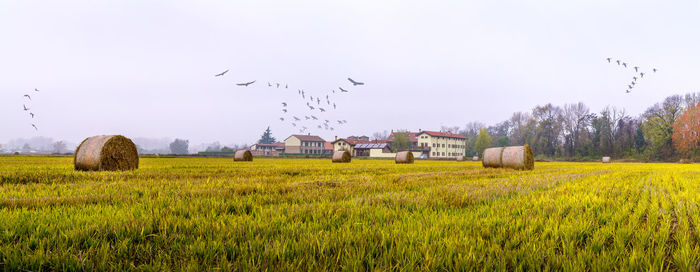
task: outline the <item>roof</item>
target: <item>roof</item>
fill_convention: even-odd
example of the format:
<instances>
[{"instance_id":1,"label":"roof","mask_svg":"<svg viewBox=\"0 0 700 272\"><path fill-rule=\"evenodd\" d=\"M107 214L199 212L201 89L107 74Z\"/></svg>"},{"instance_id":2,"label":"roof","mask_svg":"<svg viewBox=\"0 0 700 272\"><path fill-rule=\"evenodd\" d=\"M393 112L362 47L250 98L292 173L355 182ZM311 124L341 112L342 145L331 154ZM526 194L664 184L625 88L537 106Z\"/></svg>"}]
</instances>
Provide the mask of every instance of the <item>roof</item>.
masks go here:
<instances>
[{"instance_id":1,"label":"roof","mask_svg":"<svg viewBox=\"0 0 700 272\"><path fill-rule=\"evenodd\" d=\"M362 144L357 144L353 147L356 149L382 149L388 146L388 144L386 143L366 143Z\"/></svg>"},{"instance_id":2,"label":"roof","mask_svg":"<svg viewBox=\"0 0 700 272\"><path fill-rule=\"evenodd\" d=\"M325 142L325 140L318 136L314 135L302 135L294 134L289 137L295 137L304 142ZM289 138L288 136L287 140Z\"/></svg>"},{"instance_id":3,"label":"roof","mask_svg":"<svg viewBox=\"0 0 700 272\"><path fill-rule=\"evenodd\" d=\"M333 141L332 144L334 144L339 141L344 141L354 146L358 144L369 144L384 143L387 141L381 140L373 140L369 141L363 140L356 140L344 138L340 138L340 139Z\"/></svg>"},{"instance_id":4,"label":"roof","mask_svg":"<svg viewBox=\"0 0 700 272\"><path fill-rule=\"evenodd\" d=\"M280 147L284 148L285 146L286 145L282 142L275 142L277 143L267 144L253 144L257 146L276 147Z\"/></svg>"},{"instance_id":5,"label":"roof","mask_svg":"<svg viewBox=\"0 0 700 272\"><path fill-rule=\"evenodd\" d=\"M389 136L386 141L389 142L393 141L394 134L397 133L409 133L409 136L410 142L417 142L417 137L416 137L419 132L392 132Z\"/></svg>"},{"instance_id":6,"label":"roof","mask_svg":"<svg viewBox=\"0 0 700 272\"><path fill-rule=\"evenodd\" d=\"M325 142L324 147L324 149L328 150L332 150L333 148L333 143L329 142Z\"/></svg>"},{"instance_id":7,"label":"roof","mask_svg":"<svg viewBox=\"0 0 700 272\"><path fill-rule=\"evenodd\" d=\"M421 131L423 132L418 133L418 135L425 133L431 136L442 137L454 138L461 139L466 139L466 136L458 134L456 134L448 132L427 131L426 131Z\"/></svg>"}]
</instances>

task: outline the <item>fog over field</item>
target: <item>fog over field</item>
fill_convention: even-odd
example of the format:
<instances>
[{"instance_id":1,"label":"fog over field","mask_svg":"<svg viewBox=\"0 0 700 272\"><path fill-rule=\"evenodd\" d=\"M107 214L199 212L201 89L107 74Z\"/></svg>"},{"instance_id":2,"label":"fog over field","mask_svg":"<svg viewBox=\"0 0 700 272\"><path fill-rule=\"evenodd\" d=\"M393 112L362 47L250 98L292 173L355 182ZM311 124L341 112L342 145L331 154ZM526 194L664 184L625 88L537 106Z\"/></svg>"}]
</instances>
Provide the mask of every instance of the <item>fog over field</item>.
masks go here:
<instances>
[{"instance_id":1,"label":"fog over field","mask_svg":"<svg viewBox=\"0 0 700 272\"><path fill-rule=\"evenodd\" d=\"M700 1L598 1L176 1L26 1L0 0L0 144L17 143L17 138L48 137L75 145L86 137L99 134L122 134L159 147L160 139L189 139L192 146L204 146L217 141L222 145L254 143L269 125L278 141L299 130L282 120L281 102L290 103L290 115L309 115L297 91L301 89L318 98L341 86L350 92L331 95L338 108L324 113L328 120L348 120L333 130L310 128L309 132L330 140L335 136L366 135L390 129L438 129L442 126L462 126L471 121L493 124L509 118L513 112L528 111L538 105L583 102L596 112L608 105L626 109L628 114L636 115L670 95L698 91L696 78L700 44ZM624 92L632 74L616 65L606 62L608 57L639 66L649 74L630 94ZM268 87L267 82L289 84L289 89ZM367 83L363 86L351 86L348 77ZM31 119L23 109L25 104L36 116ZM234 84L256 80L251 86L243 87ZM230 71L222 77L213 76L226 70Z\"/></svg>"}]
</instances>

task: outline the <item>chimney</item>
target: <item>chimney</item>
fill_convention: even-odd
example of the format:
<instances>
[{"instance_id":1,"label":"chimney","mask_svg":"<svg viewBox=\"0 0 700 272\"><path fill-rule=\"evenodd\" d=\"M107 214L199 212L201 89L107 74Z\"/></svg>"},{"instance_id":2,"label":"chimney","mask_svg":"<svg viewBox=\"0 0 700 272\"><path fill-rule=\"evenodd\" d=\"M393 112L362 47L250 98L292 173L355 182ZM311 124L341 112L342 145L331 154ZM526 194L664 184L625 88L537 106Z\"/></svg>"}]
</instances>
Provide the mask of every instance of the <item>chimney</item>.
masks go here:
<instances>
[{"instance_id":1,"label":"chimney","mask_svg":"<svg viewBox=\"0 0 700 272\"><path fill-rule=\"evenodd\" d=\"M392 135L394 132L394 130L392 128L391 131Z\"/></svg>"},{"instance_id":2,"label":"chimney","mask_svg":"<svg viewBox=\"0 0 700 272\"><path fill-rule=\"evenodd\" d=\"M335 137L336 142L338 139L337 134Z\"/></svg>"},{"instance_id":3,"label":"chimney","mask_svg":"<svg viewBox=\"0 0 700 272\"><path fill-rule=\"evenodd\" d=\"M417 130L420 132L422 132L422 129Z\"/></svg>"},{"instance_id":4,"label":"chimney","mask_svg":"<svg viewBox=\"0 0 700 272\"><path fill-rule=\"evenodd\" d=\"M306 135L310 136L310 132Z\"/></svg>"}]
</instances>

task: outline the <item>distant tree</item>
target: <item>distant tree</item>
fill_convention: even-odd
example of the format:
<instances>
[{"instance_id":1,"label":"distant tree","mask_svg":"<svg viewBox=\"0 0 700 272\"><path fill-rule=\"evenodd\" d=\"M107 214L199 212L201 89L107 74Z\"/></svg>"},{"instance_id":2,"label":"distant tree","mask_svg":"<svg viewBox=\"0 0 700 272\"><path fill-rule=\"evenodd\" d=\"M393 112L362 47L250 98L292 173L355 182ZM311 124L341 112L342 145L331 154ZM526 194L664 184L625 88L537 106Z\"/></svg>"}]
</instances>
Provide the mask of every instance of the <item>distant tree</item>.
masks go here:
<instances>
[{"instance_id":1,"label":"distant tree","mask_svg":"<svg viewBox=\"0 0 700 272\"><path fill-rule=\"evenodd\" d=\"M31 146L27 143L25 143L22 147L22 152L24 153L28 152L32 150Z\"/></svg>"},{"instance_id":2,"label":"distant tree","mask_svg":"<svg viewBox=\"0 0 700 272\"><path fill-rule=\"evenodd\" d=\"M67 150L67 147L64 141L58 141L53 144L53 152L56 153L65 153L63 152Z\"/></svg>"},{"instance_id":3,"label":"distant tree","mask_svg":"<svg viewBox=\"0 0 700 272\"><path fill-rule=\"evenodd\" d=\"M219 142L215 142L213 143L207 147L205 151L208 152L219 152L221 149L221 144L220 146Z\"/></svg>"},{"instance_id":4,"label":"distant tree","mask_svg":"<svg viewBox=\"0 0 700 272\"><path fill-rule=\"evenodd\" d=\"M543 106L538 106L533 109L533 118L537 121L537 125L535 133L534 152L551 156L555 156L561 142L559 141L563 125L562 109L551 104L547 104Z\"/></svg>"},{"instance_id":5,"label":"distant tree","mask_svg":"<svg viewBox=\"0 0 700 272\"><path fill-rule=\"evenodd\" d=\"M258 141L257 143L260 144L271 144L276 142L276 139L272 136L271 131L269 125L261 137Z\"/></svg>"},{"instance_id":6,"label":"distant tree","mask_svg":"<svg viewBox=\"0 0 700 272\"><path fill-rule=\"evenodd\" d=\"M492 140L486 128L481 128L481 129L477 137L475 144L475 152L480 156L486 148L490 147Z\"/></svg>"},{"instance_id":7,"label":"distant tree","mask_svg":"<svg viewBox=\"0 0 700 272\"><path fill-rule=\"evenodd\" d=\"M398 151L405 151L410 149L411 145L409 132L394 132L393 135L393 140L391 144L392 148L395 152Z\"/></svg>"},{"instance_id":8,"label":"distant tree","mask_svg":"<svg viewBox=\"0 0 700 272\"><path fill-rule=\"evenodd\" d=\"M382 132L376 132L372 134L372 139L375 140L385 140L389 137L389 133L385 130Z\"/></svg>"},{"instance_id":9,"label":"distant tree","mask_svg":"<svg viewBox=\"0 0 700 272\"><path fill-rule=\"evenodd\" d=\"M189 141L187 140L180 139L176 139L169 145L171 153L176 154L187 154L189 153L188 149L189 145Z\"/></svg>"},{"instance_id":10,"label":"distant tree","mask_svg":"<svg viewBox=\"0 0 700 272\"><path fill-rule=\"evenodd\" d=\"M224 152L234 152L234 150L232 148L225 146L219 151Z\"/></svg>"},{"instance_id":11,"label":"distant tree","mask_svg":"<svg viewBox=\"0 0 700 272\"><path fill-rule=\"evenodd\" d=\"M649 159L656 160L674 160L675 152L675 148L673 144L673 125L682 112L682 100L681 96L676 95L666 98L662 104L656 104L648 109L643 115L643 120L642 127L647 145L645 149L646 155Z\"/></svg>"},{"instance_id":12,"label":"distant tree","mask_svg":"<svg viewBox=\"0 0 700 272\"><path fill-rule=\"evenodd\" d=\"M700 103L696 104L696 105L688 107L678 119L673 123L673 134L672 138L675 148L686 158L696 159L700 153Z\"/></svg>"}]
</instances>

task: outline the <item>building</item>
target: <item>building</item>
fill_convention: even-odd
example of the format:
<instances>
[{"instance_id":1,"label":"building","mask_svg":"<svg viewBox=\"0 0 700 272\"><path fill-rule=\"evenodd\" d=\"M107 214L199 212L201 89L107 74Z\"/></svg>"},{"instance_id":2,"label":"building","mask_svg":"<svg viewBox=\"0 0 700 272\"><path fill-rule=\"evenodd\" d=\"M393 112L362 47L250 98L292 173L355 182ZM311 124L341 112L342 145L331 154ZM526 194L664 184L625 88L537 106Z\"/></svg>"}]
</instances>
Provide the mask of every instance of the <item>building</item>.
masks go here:
<instances>
[{"instance_id":1,"label":"building","mask_svg":"<svg viewBox=\"0 0 700 272\"><path fill-rule=\"evenodd\" d=\"M350 136L346 138L350 140L363 141L370 141L370 138L368 136L364 136L365 135L361 136Z\"/></svg>"},{"instance_id":2,"label":"building","mask_svg":"<svg viewBox=\"0 0 700 272\"><path fill-rule=\"evenodd\" d=\"M279 154L284 152L285 150L285 143L281 142L275 142L277 143L267 144L255 144L250 147L250 150L254 157L255 156L279 156Z\"/></svg>"},{"instance_id":3,"label":"building","mask_svg":"<svg viewBox=\"0 0 700 272\"><path fill-rule=\"evenodd\" d=\"M307 134L308 135L292 135L285 139L284 143L285 147L284 149L284 153L309 154L323 154L325 149L325 145L326 141L319 136Z\"/></svg>"},{"instance_id":4,"label":"building","mask_svg":"<svg viewBox=\"0 0 700 272\"><path fill-rule=\"evenodd\" d=\"M423 149L428 149L428 158L453 158L464 155L466 144L466 138L465 136L448 132L422 131L416 134L418 146Z\"/></svg>"}]
</instances>

